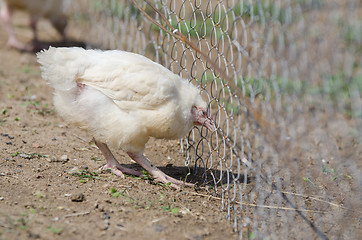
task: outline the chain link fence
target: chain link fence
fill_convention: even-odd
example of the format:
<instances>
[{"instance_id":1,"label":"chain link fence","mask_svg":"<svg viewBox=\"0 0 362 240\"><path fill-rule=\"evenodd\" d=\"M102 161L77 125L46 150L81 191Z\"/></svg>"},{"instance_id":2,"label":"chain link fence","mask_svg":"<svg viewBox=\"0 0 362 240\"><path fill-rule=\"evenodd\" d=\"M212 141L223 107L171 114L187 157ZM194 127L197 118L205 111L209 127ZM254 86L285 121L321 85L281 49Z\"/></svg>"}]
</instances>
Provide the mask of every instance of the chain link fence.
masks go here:
<instances>
[{"instance_id":1,"label":"chain link fence","mask_svg":"<svg viewBox=\"0 0 362 240\"><path fill-rule=\"evenodd\" d=\"M80 38L97 47L107 49L120 49L145 55L199 86L216 123L218 130L212 134L203 127L195 127L181 142L181 151L185 158L185 163L199 179L199 183L213 195L220 197L222 207L242 239L358 239L361 233L360 217L361 211L361 119L362 67L361 52L362 30L361 21L362 11L361 2L357 0L326 1L322 0L248 0L159 0L78 0L69 5Z\"/></svg>"}]
</instances>

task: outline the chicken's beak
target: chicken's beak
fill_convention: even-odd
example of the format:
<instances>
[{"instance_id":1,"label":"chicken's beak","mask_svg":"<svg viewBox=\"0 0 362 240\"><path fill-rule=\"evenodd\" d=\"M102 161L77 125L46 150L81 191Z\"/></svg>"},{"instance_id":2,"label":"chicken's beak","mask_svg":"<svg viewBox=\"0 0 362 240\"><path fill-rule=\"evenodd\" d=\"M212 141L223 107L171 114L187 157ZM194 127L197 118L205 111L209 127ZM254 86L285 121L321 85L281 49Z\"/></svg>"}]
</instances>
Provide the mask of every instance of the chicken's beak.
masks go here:
<instances>
[{"instance_id":1,"label":"chicken's beak","mask_svg":"<svg viewBox=\"0 0 362 240\"><path fill-rule=\"evenodd\" d=\"M216 128L214 121L210 118L208 116L204 122L204 126L208 128L211 132L213 132L217 129Z\"/></svg>"}]
</instances>

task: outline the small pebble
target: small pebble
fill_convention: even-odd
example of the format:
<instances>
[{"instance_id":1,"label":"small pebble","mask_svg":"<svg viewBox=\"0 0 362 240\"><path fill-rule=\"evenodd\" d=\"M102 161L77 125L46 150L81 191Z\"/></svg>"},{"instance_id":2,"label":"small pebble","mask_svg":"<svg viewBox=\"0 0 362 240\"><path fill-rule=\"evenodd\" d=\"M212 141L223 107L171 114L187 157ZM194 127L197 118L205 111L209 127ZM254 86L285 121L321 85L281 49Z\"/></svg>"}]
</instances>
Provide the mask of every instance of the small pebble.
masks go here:
<instances>
[{"instance_id":1,"label":"small pebble","mask_svg":"<svg viewBox=\"0 0 362 240\"><path fill-rule=\"evenodd\" d=\"M81 194L76 194L71 197L71 201L76 202L81 202L85 201L85 197L83 193L79 193Z\"/></svg>"},{"instance_id":2,"label":"small pebble","mask_svg":"<svg viewBox=\"0 0 362 240\"><path fill-rule=\"evenodd\" d=\"M105 220L106 219L110 219L110 217L107 212L104 212L103 216Z\"/></svg>"},{"instance_id":3,"label":"small pebble","mask_svg":"<svg viewBox=\"0 0 362 240\"><path fill-rule=\"evenodd\" d=\"M40 235L35 233L29 232L28 234L30 239L40 239Z\"/></svg>"},{"instance_id":4,"label":"small pebble","mask_svg":"<svg viewBox=\"0 0 362 240\"><path fill-rule=\"evenodd\" d=\"M42 146L41 145L37 143L33 143L32 146L32 147L37 148L42 148Z\"/></svg>"},{"instance_id":5,"label":"small pebble","mask_svg":"<svg viewBox=\"0 0 362 240\"><path fill-rule=\"evenodd\" d=\"M122 230L123 228L124 230L124 225L118 223L117 225L116 223L116 227Z\"/></svg>"},{"instance_id":6,"label":"small pebble","mask_svg":"<svg viewBox=\"0 0 362 240\"><path fill-rule=\"evenodd\" d=\"M32 95L32 97L31 95L29 99L32 101L36 100L37 98L37 96L36 95Z\"/></svg>"},{"instance_id":7,"label":"small pebble","mask_svg":"<svg viewBox=\"0 0 362 240\"><path fill-rule=\"evenodd\" d=\"M33 157L31 155L23 153L19 154L19 156L25 159L30 159Z\"/></svg>"},{"instance_id":8,"label":"small pebble","mask_svg":"<svg viewBox=\"0 0 362 240\"><path fill-rule=\"evenodd\" d=\"M154 225L154 230L157 232L162 232L163 231L165 227L159 224L155 224L157 225Z\"/></svg>"},{"instance_id":9,"label":"small pebble","mask_svg":"<svg viewBox=\"0 0 362 240\"><path fill-rule=\"evenodd\" d=\"M81 172L78 167L75 167L68 171L69 174L71 174L75 173L76 174Z\"/></svg>"},{"instance_id":10,"label":"small pebble","mask_svg":"<svg viewBox=\"0 0 362 240\"><path fill-rule=\"evenodd\" d=\"M7 134L1 134L2 136L7 137L12 140L13 139L15 138Z\"/></svg>"},{"instance_id":11,"label":"small pebble","mask_svg":"<svg viewBox=\"0 0 362 240\"><path fill-rule=\"evenodd\" d=\"M106 218L105 220L101 222L97 222L96 225L100 230L107 230L109 227L109 222Z\"/></svg>"}]
</instances>

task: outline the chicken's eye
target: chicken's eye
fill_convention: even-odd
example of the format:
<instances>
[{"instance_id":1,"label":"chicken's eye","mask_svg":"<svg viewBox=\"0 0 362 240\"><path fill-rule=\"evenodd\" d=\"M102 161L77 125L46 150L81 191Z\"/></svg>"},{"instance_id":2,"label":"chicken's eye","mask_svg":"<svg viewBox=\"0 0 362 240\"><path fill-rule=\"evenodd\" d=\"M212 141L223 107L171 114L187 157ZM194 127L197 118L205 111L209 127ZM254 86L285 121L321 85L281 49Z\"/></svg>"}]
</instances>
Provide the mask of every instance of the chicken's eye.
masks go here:
<instances>
[{"instance_id":1,"label":"chicken's eye","mask_svg":"<svg viewBox=\"0 0 362 240\"><path fill-rule=\"evenodd\" d=\"M207 115L206 111L203 111L202 109L201 114L202 116L206 116Z\"/></svg>"}]
</instances>

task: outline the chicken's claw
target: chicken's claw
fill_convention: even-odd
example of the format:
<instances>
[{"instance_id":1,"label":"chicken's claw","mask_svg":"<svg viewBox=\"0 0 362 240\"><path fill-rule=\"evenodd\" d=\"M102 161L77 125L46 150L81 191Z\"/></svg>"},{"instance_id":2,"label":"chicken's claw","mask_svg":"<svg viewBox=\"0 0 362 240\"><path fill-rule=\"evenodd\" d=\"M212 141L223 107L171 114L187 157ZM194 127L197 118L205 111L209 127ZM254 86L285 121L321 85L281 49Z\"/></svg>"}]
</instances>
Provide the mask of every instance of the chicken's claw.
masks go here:
<instances>
[{"instance_id":1,"label":"chicken's claw","mask_svg":"<svg viewBox=\"0 0 362 240\"><path fill-rule=\"evenodd\" d=\"M105 157L107 161L106 165L105 165L98 170L100 172L104 170L110 169L112 173L123 178L125 178L124 173L127 174L131 175L140 176L143 174L139 171L121 166L120 164L115 158L109 149L107 145L94 139L94 141L97 146L103 154Z\"/></svg>"},{"instance_id":2,"label":"chicken's claw","mask_svg":"<svg viewBox=\"0 0 362 240\"><path fill-rule=\"evenodd\" d=\"M194 187L194 184L184 182L171 177L167 175L160 170L152 164L150 162L143 154L144 153L132 153L128 152L127 154L135 161L139 164L153 177L155 181L165 184L168 186L178 189L182 186Z\"/></svg>"},{"instance_id":3,"label":"chicken's claw","mask_svg":"<svg viewBox=\"0 0 362 240\"><path fill-rule=\"evenodd\" d=\"M181 185L182 186L194 187L194 184L189 183L182 181L176 179L171 177L160 171L153 174L153 176L155 181L166 184L167 187L167 185L176 189L179 189Z\"/></svg>"}]
</instances>

